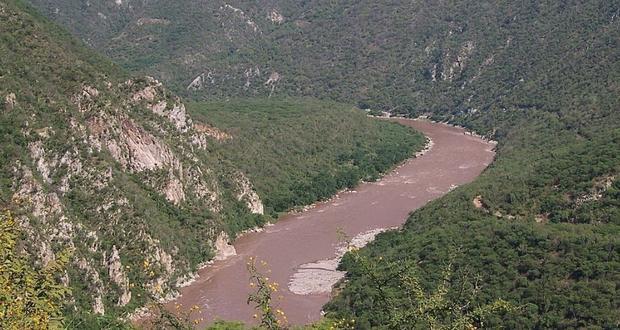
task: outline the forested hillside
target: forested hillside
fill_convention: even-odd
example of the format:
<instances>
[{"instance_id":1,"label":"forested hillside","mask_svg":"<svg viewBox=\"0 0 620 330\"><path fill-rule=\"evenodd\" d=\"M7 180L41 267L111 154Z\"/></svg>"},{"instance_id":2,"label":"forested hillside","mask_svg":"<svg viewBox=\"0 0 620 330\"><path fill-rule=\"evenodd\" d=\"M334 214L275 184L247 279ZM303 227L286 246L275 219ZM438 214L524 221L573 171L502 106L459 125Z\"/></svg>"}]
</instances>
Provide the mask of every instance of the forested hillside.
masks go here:
<instances>
[{"instance_id":1,"label":"forested hillside","mask_svg":"<svg viewBox=\"0 0 620 330\"><path fill-rule=\"evenodd\" d=\"M398 124L368 119L364 113L352 107L332 102L321 102L310 99L281 99L277 100L245 100L221 102L191 103L188 108L193 117L200 121L208 121L237 137L221 145L220 152L251 179L259 195L264 196L265 212L273 217L294 207L308 205L316 201L329 198L339 190L353 187L362 180L373 181L379 178L379 174L387 172L396 164L411 156L411 152L425 144L425 138L419 134L408 133L408 129Z\"/></svg>"},{"instance_id":2,"label":"forested hillside","mask_svg":"<svg viewBox=\"0 0 620 330\"><path fill-rule=\"evenodd\" d=\"M45 267L56 259L60 251L72 250L71 261L61 281L73 289L65 310L84 317L122 310L130 311L143 304L149 294L164 295L175 286L178 279L214 254L213 244L218 234L228 230L229 224L220 211L246 201L235 196L250 195L251 187L243 184L243 174L232 167L220 166L216 157L203 150L212 140L197 129L185 112L184 104L153 79L131 79L110 62L82 46L61 29L46 20L20 1L2 1L0 5L0 80L0 93L3 103L0 129L2 141L1 193L2 207L10 208L23 231L20 246L31 255L36 267ZM245 207L246 219L257 219L240 225L247 228L263 220ZM142 269L143 262L153 264L153 271L149 273ZM226 191L221 185L229 181Z\"/></svg>"},{"instance_id":3,"label":"forested hillside","mask_svg":"<svg viewBox=\"0 0 620 330\"><path fill-rule=\"evenodd\" d=\"M608 79L615 72L595 69L613 64L611 55L618 38L618 4L613 1L530 1L514 3L496 1L354 2L314 0L301 2L285 1L214 1L206 3L194 0L177 2L129 0L120 2L63 0L46 1L32 0L53 18L66 24L73 32L127 68L151 74L171 84L176 90L198 98L279 94L308 95L341 100L402 112L482 110L497 102L508 103L527 109L545 103L519 99L523 96L544 98L548 95L534 87L540 83L565 80L579 83L571 68L578 58L598 64L586 72L589 78ZM544 72L557 72L548 77Z\"/></svg>"},{"instance_id":4,"label":"forested hillside","mask_svg":"<svg viewBox=\"0 0 620 330\"><path fill-rule=\"evenodd\" d=\"M423 136L401 126L370 120L364 113L349 106L313 101L288 102L281 106L292 114L284 121L273 121L269 127L244 119L233 125L230 117L214 115L223 111L239 111L239 116L275 116L277 105L263 101L237 107L225 103L208 106L209 112L196 105L187 110L184 102L154 78L133 76L88 48L20 0L2 0L0 4L0 155L4 160L0 168L0 206L3 220L15 218L18 228L7 227L11 237L17 235L17 242L3 242L1 252L16 256L17 263L47 273L59 258L69 255L64 274L56 274L58 282L72 290L65 300L66 327L88 328L95 319L105 315L111 320L135 310L151 298L170 296L198 265L209 260L238 233L275 219L279 212L324 198L331 192L368 177L373 177L407 157L424 144ZM298 158L288 159L278 154L284 142L295 139L304 143L304 150L320 150L324 144L339 141L333 145L359 156L351 167L342 167L338 161L347 155L332 148L317 154L317 164L302 167ZM261 150L265 168L283 167L272 173L265 173L249 164L254 160L237 156L243 145L246 151ZM319 164L323 180L333 183L324 191L324 184L307 181L308 175L316 172ZM272 188L266 185L264 175L285 175L286 180ZM7 277L8 270L2 268L2 277L10 282L19 280L19 270ZM8 295L4 303L20 302L20 296ZM304 183L304 195L293 188ZM304 127L303 131L289 131L291 126ZM59 298L54 292L50 301L56 304ZM52 286L50 274L43 283ZM327 140L312 139L321 133ZM260 109L249 113L245 107ZM5 208L12 213L5 217Z\"/></svg>"},{"instance_id":5,"label":"forested hillside","mask_svg":"<svg viewBox=\"0 0 620 330\"><path fill-rule=\"evenodd\" d=\"M540 328L620 327L618 288L620 280L620 184L618 178L620 167L620 4L616 1L592 0L558 1L331 1L319 0L299 2L282 0L211 2L185 0L181 2L129 0L119 1L33 0L47 15L65 24L78 36L133 72L148 73L170 83L175 91L196 99L224 99L230 96L314 96L412 116L424 114L466 126L499 141L496 160L479 180L413 214L403 230L382 235L362 253L386 260L378 275L389 279L398 269L386 265L398 264L406 271L422 275L424 288L436 287L443 265L451 259L457 274L469 273L481 276L478 303L483 304L501 297L519 307L520 314L493 320L492 326ZM347 315L360 319L360 327L378 326L389 321L378 295L391 294L394 301L405 298L395 281L384 280L385 289L378 293L370 283L374 279L349 257L342 266L350 272L339 294L327 308L331 315ZM214 113L224 126L230 115ZM231 151L230 157L243 162L243 157ZM286 191L286 181L276 191Z\"/></svg>"},{"instance_id":6,"label":"forested hillside","mask_svg":"<svg viewBox=\"0 0 620 330\"><path fill-rule=\"evenodd\" d=\"M620 202L618 174L620 170L619 37L618 2L578 2L534 2L530 4L496 5L501 11L493 22L488 20L489 7L476 13L457 7L446 43L437 50L444 60L431 65L419 63L420 74L415 80L420 88L409 104L411 114L429 112L435 118L461 124L485 133L500 141L496 162L474 183L412 215L404 230L380 236L365 252L374 258L383 257L385 261L379 273L389 280L400 270L423 276L422 287L431 288L440 280L442 266L451 261L459 273L479 278L478 305L500 298L506 299L520 308L520 313L493 320L489 327L502 325L511 328L543 328L618 327L620 323L618 288L620 260ZM373 278L358 264L348 261L342 266L350 272L344 290L327 308L335 315L358 317L366 325L376 326L388 323L390 315L383 312L379 292L371 285ZM386 280L384 290L397 301L407 298L397 289L398 281ZM446 54L456 54L455 61L445 61ZM386 264L398 264L398 268L386 268ZM386 94L396 100L401 93L391 94ZM459 300L457 289L451 299ZM375 106L389 104L386 99Z\"/></svg>"}]
</instances>

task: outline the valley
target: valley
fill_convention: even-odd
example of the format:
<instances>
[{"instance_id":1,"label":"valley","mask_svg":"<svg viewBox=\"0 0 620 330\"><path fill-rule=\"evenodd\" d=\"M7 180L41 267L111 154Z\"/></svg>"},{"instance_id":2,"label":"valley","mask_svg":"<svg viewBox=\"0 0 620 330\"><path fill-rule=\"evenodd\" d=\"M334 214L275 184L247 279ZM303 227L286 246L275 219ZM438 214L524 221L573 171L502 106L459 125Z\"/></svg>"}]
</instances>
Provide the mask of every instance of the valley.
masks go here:
<instances>
[{"instance_id":1,"label":"valley","mask_svg":"<svg viewBox=\"0 0 620 330\"><path fill-rule=\"evenodd\" d=\"M314 321L310 329L530 328L535 329L620 328L620 312L620 21L620 3L608 0L542 1L430 1L151 0L0 0L0 251L0 328L132 329L128 317L146 306L159 306L202 273L180 298L203 309L208 323L218 317L256 322L269 329L285 329L270 305L273 285L260 274L253 274L254 291L249 289L243 261L253 254L268 263L285 296L282 302L294 325ZM161 312L159 328L190 328L202 325ZM455 126L398 119L406 125L369 118L367 114L426 119ZM424 149L425 133L434 140L433 149L392 172L393 168ZM244 329L240 323L209 323L216 329ZM248 296L259 309L244 304ZM491 152L486 140L498 141ZM201 268L216 259L214 267Z\"/></svg>"}]
</instances>

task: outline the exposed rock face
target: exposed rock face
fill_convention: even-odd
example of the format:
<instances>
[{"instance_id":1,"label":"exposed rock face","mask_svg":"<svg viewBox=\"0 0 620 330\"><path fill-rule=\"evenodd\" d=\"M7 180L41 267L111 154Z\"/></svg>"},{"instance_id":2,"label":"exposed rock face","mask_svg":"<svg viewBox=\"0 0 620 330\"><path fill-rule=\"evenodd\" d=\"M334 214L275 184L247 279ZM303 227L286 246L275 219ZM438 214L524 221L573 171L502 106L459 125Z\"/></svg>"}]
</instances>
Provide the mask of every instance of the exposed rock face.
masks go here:
<instances>
[{"instance_id":1,"label":"exposed rock face","mask_svg":"<svg viewBox=\"0 0 620 330\"><path fill-rule=\"evenodd\" d=\"M82 88L81 92L73 96L72 100L73 102L81 112L88 112L92 110L93 106L93 101L99 96L99 92L96 88L91 86L86 85Z\"/></svg>"},{"instance_id":2,"label":"exposed rock face","mask_svg":"<svg viewBox=\"0 0 620 330\"><path fill-rule=\"evenodd\" d=\"M31 152L31 158L36 161L37 169L42 176L45 182L50 183L50 177L51 167L55 167L56 163L56 160L54 160L50 163L46 160L45 156L45 151L43 148L43 141L37 141L29 144L30 154Z\"/></svg>"},{"instance_id":3,"label":"exposed rock face","mask_svg":"<svg viewBox=\"0 0 620 330\"><path fill-rule=\"evenodd\" d=\"M170 21L166 19L150 18L142 17L144 18L139 18L136 23L138 26L151 25L169 25Z\"/></svg>"},{"instance_id":4,"label":"exposed rock face","mask_svg":"<svg viewBox=\"0 0 620 330\"><path fill-rule=\"evenodd\" d=\"M8 58L50 53L56 56L41 58L26 66L8 61L3 72L27 72L10 76L12 86L20 86L20 99L4 85L0 86L0 115L21 120L18 129L10 131L4 147L15 149L7 160L2 195L7 197L26 238L22 243L23 249L32 256L37 266L45 266L56 259L59 251L72 250L69 270L61 279L80 299L68 300L69 307L102 314L132 303L136 296L134 285L159 297L166 297L175 291L174 285L198 264L208 260L196 260L194 253L196 246L206 252L217 243L222 255L229 255L235 251L226 245L229 238L219 235L225 227L222 207L242 200L255 212L262 212L262 204L246 178L242 184L224 185L236 170L218 162L218 157L205 150L209 144L230 139L230 135L211 126L194 125L181 99L170 93L156 80L149 77L127 80L116 72L82 57L91 52L74 52L75 45L43 30L35 17L11 2L0 2L0 22L3 34L7 33L20 40L9 51ZM119 10L130 10L138 2L115 0ZM142 19L137 22L142 25L166 24L157 19ZM28 35L19 32L24 24L30 27ZM209 74L203 74L201 80L212 81ZM142 267L144 260L153 267ZM190 229L185 221L194 221ZM113 15L106 11L108 21ZM119 297L111 302L110 295ZM37 82L29 79L37 75Z\"/></svg>"},{"instance_id":5,"label":"exposed rock face","mask_svg":"<svg viewBox=\"0 0 620 330\"><path fill-rule=\"evenodd\" d=\"M140 172L146 170L155 170L178 162L168 147L163 144L160 140L144 130L129 119L125 119L120 124L119 139L108 142L109 151L120 164L133 171Z\"/></svg>"},{"instance_id":6,"label":"exposed rock face","mask_svg":"<svg viewBox=\"0 0 620 330\"><path fill-rule=\"evenodd\" d=\"M484 204L482 198L483 197L479 195L475 197L472 202L475 208L480 209L486 208L484 206Z\"/></svg>"},{"instance_id":7,"label":"exposed rock face","mask_svg":"<svg viewBox=\"0 0 620 330\"><path fill-rule=\"evenodd\" d=\"M107 262L108 264L108 274L110 278L121 290L121 294L117 304L120 306L125 306L130 302L132 293L129 289L129 281L127 275L123 272L123 268L121 262L119 253L115 245L113 245L111 254Z\"/></svg>"},{"instance_id":8,"label":"exposed rock face","mask_svg":"<svg viewBox=\"0 0 620 330\"><path fill-rule=\"evenodd\" d=\"M91 117L87 123L87 127L91 134L89 138L93 147L99 150L106 148L115 160L126 170L135 173L150 172L160 170L165 170L169 173L165 184L154 184L154 188L160 190L167 200L177 205L186 200L187 192L193 192L196 196L203 197L208 196L213 211L218 210L218 198L214 193L218 190L208 187L209 180L204 180L205 171L198 171L186 168L181 164L188 163L204 168L209 168L197 160L195 156L181 150L175 150L164 141L124 114L120 113L114 116L103 114ZM186 112L185 106L178 98L166 96L166 92L158 81L152 78L146 78L146 86L141 87L132 94L131 103L136 106L144 106L158 116L165 118L177 132L167 132L163 135L168 137L177 135L180 143L196 146L200 149L206 149L208 137L220 140L229 138L229 135L218 130L204 125L194 125ZM131 80L123 85L133 89L137 84ZM159 123L155 124L160 130L166 130ZM82 100L81 105L88 105Z\"/></svg>"},{"instance_id":9,"label":"exposed rock face","mask_svg":"<svg viewBox=\"0 0 620 330\"><path fill-rule=\"evenodd\" d=\"M176 177L170 168L169 175L169 180L167 185L165 189L165 195L167 199L177 205L185 200L185 195L181 181Z\"/></svg>"},{"instance_id":10,"label":"exposed rock face","mask_svg":"<svg viewBox=\"0 0 620 330\"><path fill-rule=\"evenodd\" d=\"M198 91L203 89L207 84L211 84L211 85L215 84L215 80L211 71L206 71L196 76L186 88L187 90L192 91ZM190 58L189 62L193 62Z\"/></svg>"},{"instance_id":11,"label":"exposed rock face","mask_svg":"<svg viewBox=\"0 0 620 330\"><path fill-rule=\"evenodd\" d=\"M223 141L232 139L233 137L229 134L212 126L205 124L195 123L194 127L197 132L205 134L207 136L219 141Z\"/></svg>"},{"instance_id":12,"label":"exposed rock face","mask_svg":"<svg viewBox=\"0 0 620 330\"><path fill-rule=\"evenodd\" d=\"M133 101L140 101L144 100L149 101L154 101L154 100L157 95L157 87L161 86L162 85L149 77L150 78L146 80L150 83L154 83L155 84L150 84L141 90L138 91L134 93L132 97Z\"/></svg>"},{"instance_id":13,"label":"exposed rock face","mask_svg":"<svg viewBox=\"0 0 620 330\"><path fill-rule=\"evenodd\" d=\"M246 176L240 173L240 174L237 180L239 186L238 191L237 197L239 201L245 201L248 208L252 213L257 214L264 214L264 207L258 195L253 189L249 180Z\"/></svg>"},{"instance_id":14,"label":"exposed rock face","mask_svg":"<svg viewBox=\"0 0 620 330\"><path fill-rule=\"evenodd\" d=\"M214 249L215 247L216 254L214 258L216 260L225 260L232 256L236 256L236 251L233 245L230 244L230 239L227 233L221 232L218 236L214 244Z\"/></svg>"},{"instance_id":15,"label":"exposed rock face","mask_svg":"<svg viewBox=\"0 0 620 330\"><path fill-rule=\"evenodd\" d=\"M237 17L238 17L244 21L252 30L252 31L256 33L260 31L257 24L242 10L238 8L236 8L228 4L225 4L222 8L222 9L227 10L229 10L235 13Z\"/></svg>"},{"instance_id":16,"label":"exposed rock face","mask_svg":"<svg viewBox=\"0 0 620 330\"><path fill-rule=\"evenodd\" d=\"M74 235L74 226L69 221L65 215L64 207L56 192L45 192L44 186L37 180L29 167L19 165L14 168L15 178L13 185L13 189L15 192L12 197L13 204L20 205L25 212L30 214L39 222L36 227L32 225L31 220L27 215L22 215L17 218L25 232L27 233L31 240L29 242L32 246L32 252L37 256L40 263L44 266L55 259L55 254L52 248L52 244L66 244L73 247L73 243L71 240Z\"/></svg>"},{"instance_id":17,"label":"exposed rock face","mask_svg":"<svg viewBox=\"0 0 620 330\"><path fill-rule=\"evenodd\" d=\"M539 214L535 216L535 221L538 223L547 223L549 220L549 214L547 213L543 214Z\"/></svg>"},{"instance_id":18,"label":"exposed rock face","mask_svg":"<svg viewBox=\"0 0 620 330\"><path fill-rule=\"evenodd\" d=\"M109 309L129 304L133 298L129 275L121 259L121 249L129 242L122 237L130 236L142 248L146 260L158 269L145 285L152 294L164 298L176 289L170 286L182 274L187 266L186 260L175 257L176 247L165 249L159 240L124 223L124 215L134 212L132 197L118 188L118 178L122 173L135 175L143 179L140 184L159 193L174 206L182 207L190 198L195 205L202 205L217 215L222 209L220 189L217 176L197 152L213 141L226 141L233 136L212 126L202 124L194 125L183 104L178 98L168 95L158 81L148 78L140 83L130 81L114 86L96 87L85 85L71 98L76 110L88 119L82 121L78 115L68 115L66 119L71 130L67 148L55 149L56 129L49 127L26 129L23 134L29 139L26 150L32 167L17 162L13 170L13 200L26 215L17 219L34 243L29 248L43 266L54 260L57 246L75 247L79 252L73 262L82 275L79 282L66 276L65 283L85 283L93 312L102 315ZM77 189L91 200L98 200L97 204L87 205L80 212L104 217L107 222L94 225L69 215L65 198ZM249 180L240 174L238 186L234 188L234 196L246 203L250 212L263 213L263 207ZM212 233L204 239L213 242L219 259L234 255L234 247L228 244L229 239L214 222ZM109 90L124 89L127 96L123 103L112 107L107 103ZM119 297L114 305L107 305L105 295L111 290L117 291ZM107 251L101 249L102 235L108 240L116 243ZM112 238L106 232L116 233Z\"/></svg>"},{"instance_id":19,"label":"exposed rock face","mask_svg":"<svg viewBox=\"0 0 620 330\"><path fill-rule=\"evenodd\" d=\"M175 104L172 109L167 115L168 119L173 123L178 130L182 131L186 131L188 128L188 120L186 112L185 105L181 103L182 104Z\"/></svg>"},{"instance_id":20,"label":"exposed rock face","mask_svg":"<svg viewBox=\"0 0 620 330\"><path fill-rule=\"evenodd\" d=\"M282 78L282 77L279 73L274 71L275 72L272 72L269 78L264 84L266 86L269 88L270 88L270 92L269 96L270 98L273 94L278 83Z\"/></svg>"},{"instance_id":21,"label":"exposed rock face","mask_svg":"<svg viewBox=\"0 0 620 330\"><path fill-rule=\"evenodd\" d=\"M467 63L473 52L475 48L475 44L471 41L467 41L461 48L454 59L448 54L446 56L446 61L448 61L444 63L444 70L442 73L442 78L445 80L452 81L466 69Z\"/></svg>"},{"instance_id":22,"label":"exposed rock face","mask_svg":"<svg viewBox=\"0 0 620 330\"><path fill-rule=\"evenodd\" d=\"M203 80L204 82L203 74L201 74L194 78L194 79L187 87L188 90L192 90L196 91L197 90L201 90L203 86Z\"/></svg>"},{"instance_id":23,"label":"exposed rock face","mask_svg":"<svg viewBox=\"0 0 620 330\"><path fill-rule=\"evenodd\" d=\"M269 13L268 18L272 23L278 24L282 24L285 20L285 18L275 9L274 9Z\"/></svg>"},{"instance_id":24,"label":"exposed rock face","mask_svg":"<svg viewBox=\"0 0 620 330\"><path fill-rule=\"evenodd\" d=\"M177 98L173 98L173 102L169 102L166 97L166 93L161 83L153 78L149 77L147 79L148 85L141 90L135 93L132 98L136 105L144 105L157 115L167 118L180 132L187 132L190 127L191 123L187 115L185 105Z\"/></svg>"},{"instance_id":25,"label":"exposed rock face","mask_svg":"<svg viewBox=\"0 0 620 330\"><path fill-rule=\"evenodd\" d=\"M76 263L79 269L83 271L86 276L85 280L89 283L90 291L94 293L94 298L92 304L92 309L95 314L104 315L105 313L105 306L103 303L103 283L100 278L99 274L91 263L90 263L83 258L80 258Z\"/></svg>"},{"instance_id":26,"label":"exposed rock face","mask_svg":"<svg viewBox=\"0 0 620 330\"><path fill-rule=\"evenodd\" d=\"M606 175L594 179L593 186L589 189L589 193L584 194L575 198L574 199L574 203L578 206L590 201L597 201L601 199L603 195L613 184L616 179L616 175Z\"/></svg>"},{"instance_id":27,"label":"exposed rock face","mask_svg":"<svg viewBox=\"0 0 620 330\"><path fill-rule=\"evenodd\" d=\"M92 306L94 314L103 315L105 314L105 307L103 303L103 299L101 295L97 295L94 300L93 306Z\"/></svg>"},{"instance_id":28,"label":"exposed rock face","mask_svg":"<svg viewBox=\"0 0 620 330\"><path fill-rule=\"evenodd\" d=\"M5 98L5 109L10 111L11 110L15 107L16 103L16 95L13 93L9 93Z\"/></svg>"},{"instance_id":29,"label":"exposed rock face","mask_svg":"<svg viewBox=\"0 0 620 330\"><path fill-rule=\"evenodd\" d=\"M161 83L153 78L149 77L147 79L148 85L142 89L133 94L132 99L137 105L141 104L140 102L144 101L143 105L144 105L156 114L163 117L167 117L170 122L181 132L186 132L189 128L189 120L186 113L184 104L176 97L173 104L169 109L165 93ZM131 86L132 82L126 83Z\"/></svg>"},{"instance_id":30,"label":"exposed rock face","mask_svg":"<svg viewBox=\"0 0 620 330\"><path fill-rule=\"evenodd\" d=\"M272 72L268 79L265 83L265 85L269 85L270 86L274 85L280 81L282 77L281 76L279 73L274 71L275 72Z\"/></svg>"},{"instance_id":31,"label":"exposed rock face","mask_svg":"<svg viewBox=\"0 0 620 330\"><path fill-rule=\"evenodd\" d=\"M254 78L257 78L261 76L261 72L258 66L257 66L253 68L252 67L244 71L244 74L246 82L245 82L244 86L246 90L250 87Z\"/></svg>"}]
</instances>

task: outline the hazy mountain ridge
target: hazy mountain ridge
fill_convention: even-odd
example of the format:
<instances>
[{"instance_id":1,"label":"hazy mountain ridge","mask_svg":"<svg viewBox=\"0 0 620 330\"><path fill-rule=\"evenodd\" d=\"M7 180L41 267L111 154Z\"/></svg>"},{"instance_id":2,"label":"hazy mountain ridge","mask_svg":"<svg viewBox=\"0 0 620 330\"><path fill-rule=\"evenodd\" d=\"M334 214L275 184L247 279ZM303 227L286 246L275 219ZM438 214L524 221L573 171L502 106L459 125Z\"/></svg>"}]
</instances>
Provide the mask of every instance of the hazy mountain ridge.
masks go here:
<instances>
[{"instance_id":1,"label":"hazy mountain ridge","mask_svg":"<svg viewBox=\"0 0 620 330\"><path fill-rule=\"evenodd\" d=\"M265 63L231 65L223 66L221 61L227 61L226 56L235 49L257 47L266 43L264 30L266 26L275 24L267 14L261 17L256 17L245 12L234 4L223 1L199 2L188 1L171 3L167 1L90 2L86 4L68 1L63 3L45 2L36 3L53 18L65 24L82 39L116 60L124 66L140 73L156 71L158 76L167 83L173 83L178 91L220 89L228 85L237 85L238 89L250 89L255 91L249 94L267 95L270 89L267 82L274 71Z\"/></svg>"},{"instance_id":2,"label":"hazy mountain ridge","mask_svg":"<svg viewBox=\"0 0 620 330\"><path fill-rule=\"evenodd\" d=\"M72 1L58 0L40 5L54 18L65 23L81 38L96 41L95 46L126 67L160 77L179 91L197 98L237 96L263 96L271 94L318 96L404 113L482 112L492 107L514 107L527 109L547 103L528 99L546 97L539 92L542 83L568 79L571 66L583 66L585 61L593 67L592 76L606 76L614 74L603 68L613 64L615 38L618 34L618 7L608 1L581 1L562 3L552 1L516 3L462 1L458 2L434 1L415 3L362 1L354 4L313 1L298 3L286 1L247 1L202 3L190 0L176 6L160 2L130 2L121 7L106 1L103 9L94 4L83 10ZM145 25L139 22L151 19L162 19L169 23ZM100 9L108 19L97 18ZM270 20L274 11L281 20ZM275 72L278 78L275 84L271 78Z\"/></svg>"}]
</instances>

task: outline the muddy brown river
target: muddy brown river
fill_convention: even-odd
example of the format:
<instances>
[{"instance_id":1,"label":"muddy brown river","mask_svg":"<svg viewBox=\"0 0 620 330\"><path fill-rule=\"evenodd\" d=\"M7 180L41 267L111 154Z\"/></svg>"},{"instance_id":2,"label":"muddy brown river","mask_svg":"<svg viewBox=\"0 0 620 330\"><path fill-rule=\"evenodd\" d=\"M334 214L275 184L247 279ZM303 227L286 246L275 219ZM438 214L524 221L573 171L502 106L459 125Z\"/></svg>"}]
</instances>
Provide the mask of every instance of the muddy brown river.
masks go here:
<instances>
[{"instance_id":1,"label":"muddy brown river","mask_svg":"<svg viewBox=\"0 0 620 330\"><path fill-rule=\"evenodd\" d=\"M254 306L247 305L247 298L251 291L246 266L249 256L267 262L271 271L268 275L270 280L281 284L276 305L286 313L290 324L306 324L320 319L322 306L330 299L329 286L343 274L332 270L337 263L341 243L338 232L343 229L349 237L361 239L371 237L378 229L398 227L404 224L410 212L443 195L458 186L473 181L488 165L494 158L493 144L468 134L462 129L427 121L396 119L401 124L411 126L424 134L433 141L431 149L423 155L409 160L377 182L360 184L355 190L341 193L330 201L320 203L306 211L285 216L274 225L266 227L264 231L244 235L233 244L238 254L224 261L218 261L199 271L199 276L195 282L180 290L181 296L167 306L173 310L177 302L186 308L197 304L201 309L201 315L207 324L216 319L245 321L253 324Z\"/></svg>"}]
</instances>

